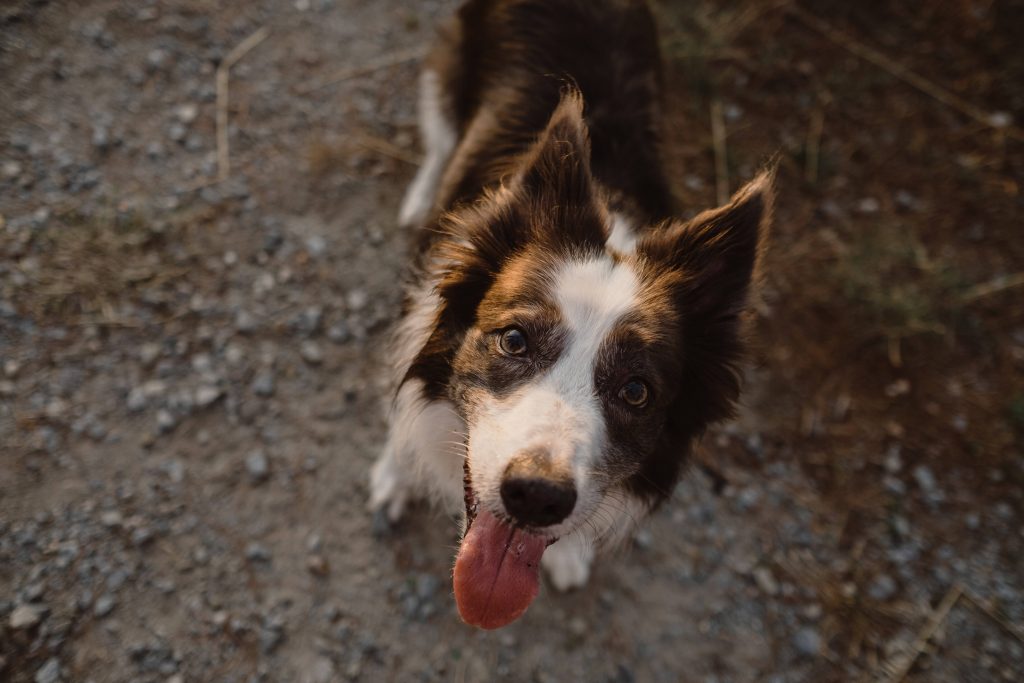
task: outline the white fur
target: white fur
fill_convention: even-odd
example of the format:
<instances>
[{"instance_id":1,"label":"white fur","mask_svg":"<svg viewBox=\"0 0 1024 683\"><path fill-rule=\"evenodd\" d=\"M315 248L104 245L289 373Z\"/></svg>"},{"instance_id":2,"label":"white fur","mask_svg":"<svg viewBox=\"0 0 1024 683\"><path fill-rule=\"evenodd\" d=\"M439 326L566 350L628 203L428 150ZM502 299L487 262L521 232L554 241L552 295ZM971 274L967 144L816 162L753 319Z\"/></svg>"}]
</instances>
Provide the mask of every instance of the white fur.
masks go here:
<instances>
[{"instance_id":1,"label":"white fur","mask_svg":"<svg viewBox=\"0 0 1024 683\"><path fill-rule=\"evenodd\" d=\"M400 518L408 501L425 496L440 500L452 515L459 513L462 496L462 477L465 452L463 433L465 425L449 401L428 401L423 398L423 383L418 380L410 380L404 384L395 401L388 438L382 454L371 469L369 509L385 509L388 519L393 522Z\"/></svg>"},{"instance_id":2,"label":"white fur","mask_svg":"<svg viewBox=\"0 0 1024 683\"><path fill-rule=\"evenodd\" d=\"M578 533L561 538L549 547L542 556L541 563L553 586L560 591L566 591L584 586L589 578L591 565L594 555L594 546L584 537Z\"/></svg>"},{"instance_id":3,"label":"white fur","mask_svg":"<svg viewBox=\"0 0 1024 683\"><path fill-rule=\"evenodd\" d=\"M435 204L438 187L443 173L457 142L457 132L453 124L445 114L439 75L431 70L424 70L420 78L419 125L426 154L424 161L404 198L399 211L399 225L407 227L420 225L427 219Z\"/></svg>"},{"instance_id":4,"label":"white fur","mask_svg":"<svg viewBox=\"0 0 1024 683\"><path fill-rule=\"evenodd\" d=\"M465 455L465 425L449 401L428 401L423 395L423 381L411 380L403 384L389 407L389 431L384 449L371 470L369 508L373 511L383 507L392 522L399 520L407 502L428 495L439 499L448 510L455 513L459 510L462 498L462 462ZM430 282L411 292L412 306L398 326L393 337L391 390L397 388L405 373L429 337L438 314L440 301Z\"/></svg>"},{"instance_id":5,"label":"white fur","mask_svg":"<svg viewBox=\"0 0 1024 683\"><path fill-rule=\"evenodd\" d=\"M472 419L468 444L472 482L482 504L494 510L501 510L500 491L501 479L509 463L516 455L534 448L545 448L554 462L572 472L577 492L577 507L565 521L545 530L553 537L563 536L588 521L602 497L592 476L594 467L606 444L607 436L602 407L594 385L594 369L601 346L621 316L636 306L639 284L636 274L628 263L615 263L607 254L597 258L568 261L552 276L553 294L569 333L565 349L549 370L504 399L485 399Z\"/></svg>"},{"instance_id":6,"label":"white fur","mask_svg":"<svg viewBox=\"0 0 1024 683\"><path fill-rule=\"evenodd\" d=\"M625 254L633 253L638 238L633 225L626 217L618 213L611 214L611 228L606 242L606 246L616 251Z\"/></svg>"}]
</instances>

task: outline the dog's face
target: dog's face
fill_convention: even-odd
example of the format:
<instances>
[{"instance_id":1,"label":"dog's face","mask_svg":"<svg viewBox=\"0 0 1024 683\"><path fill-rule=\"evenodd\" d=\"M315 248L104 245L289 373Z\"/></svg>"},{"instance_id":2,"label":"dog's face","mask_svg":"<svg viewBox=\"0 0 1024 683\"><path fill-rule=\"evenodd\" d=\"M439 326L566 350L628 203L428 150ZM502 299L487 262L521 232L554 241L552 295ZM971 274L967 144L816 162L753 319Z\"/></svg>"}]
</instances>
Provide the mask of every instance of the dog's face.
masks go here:
<instances>
[{"instance_id":1,"label":"dog's face","mask_svg":"<svg viewBox=\"0 0 1024 683\"><path fill-rule=\"evenodd\" d=\"M449 233L436 256L438 291L442 305L433 334L417 361L419 373L447 375L448 395L465 421L467 529L479 512L487 512L487 525L520 530L547 543L581 528L599 536L608 516L622 509L624 495L652 503L670 493L693 440L710 423L729 415L739 390L734 366L739 352L739 328L770 200L769 179L763 176L739 192L727 206L701 214L690 221L649 227L628 254L606 247L613 220L590 175L587 136L578 98L566 97L538 142L510 173L508 183L475 205L461 209L448 218Z\"/></svg>"}]
</instances>

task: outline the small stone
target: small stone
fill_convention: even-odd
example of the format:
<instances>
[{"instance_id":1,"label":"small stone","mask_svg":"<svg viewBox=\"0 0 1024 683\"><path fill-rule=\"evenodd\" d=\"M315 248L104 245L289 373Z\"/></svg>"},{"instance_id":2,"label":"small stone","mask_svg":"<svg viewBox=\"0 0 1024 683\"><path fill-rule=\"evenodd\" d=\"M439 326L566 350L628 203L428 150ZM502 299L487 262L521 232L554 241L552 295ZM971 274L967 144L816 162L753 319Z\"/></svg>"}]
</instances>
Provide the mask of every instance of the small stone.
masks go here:
<instances>
[{"instance_id":1,"label":"small stone","mask_svg":"<svg viewBox=\"0 0 1024 683\"><path fill-rule=\"evenodd\" d=\"M307 559L307 568L310 573L316 576L321 577L327 576L329 572L329 564L323 556L319 554L312 554Z\"/></svg>"},{"instance_id":2,"label":"small stone","mask_svg":"<svg viewBox=\"0 0 1024 683\"><path fill-rule=\"evenodd\" d=\"M580 617L573 617L568 624L570 632L577 637L583 637L588 631L588 627L586 621Z\"/></svg>"},{"instance_id":3,"label":"small stone","mask_svg":"<svg viewBox=\"0 0 1024 683\"><path fill-rule=\"evenodd\" d=\"M269 475L269 461L263 450L255 450L248 454L245 461L246 469L252 482L256 484L262 483L268 479Z\"/></svg>"},{"instance_id":4,"label":"small stone","mask_svg":"<svg viewBox=\"0 0 1024 683\"><path fill-rule=\"evenodd\" d=\"M885 469L891 474L896 474L902 469L901 450L899 444L893 444L888 449L885 457L884 464Z\"/></svg>"},{"instance_id":5,"label":"small stone","mask_svg":"<svg viewBox=\"0 0 1024 683\"><path fill-rule=\"evenodd\" d=\"M989 123L995 128L1009 128L1013 123L1013 117L1009 112L1001 111L990 113L989 118Z\"/></svg>"},{"instance_id":6,"label":"small stone","mask_svg":"<svg viewBox=\"0 0 1024 683\"><path fill-rule=\"evenodd\" d=\"M857 202L857 211L863 214L877 214L881 207L880 203L876 198L870 197L865 197Z\"/></svg>"},{"instance_id":7,"label":"small stone","mask_svg":"<svg viewBox=\"0 0 1024 683\"><path fill-rule=\"evenodd\" d=\"M142 344L139 350L139 359L144 365L149 366L153 364L162 353L162 349L161 345L153 342L148 342L143 344Z\"/></svg>"},{"instance_id":8,"label":"small stone","mask_svg":"<svg viewBox=\"0 0 1024 683\"><path fill-rule=\"evenodd\" d=\"M305 243L307 252L313 257L316 258L321 256L326 252L327 244L325 238L319 235L314 235L306 239Z\"/></svg>"},{"instance_id":9,"label":"small stone","mask_svg":"<svg viewBox=\"0 0 1024 683\"><path fill-rule=\"evenodd\" d=\"M195 403L198 407L203 408L210 406L220 398L223 394L222 389L211 385L199 386L195 393Z\"/></svg>"},{"instance_id":10,"label":"small stone","mask_svg":"<svg viewBox=\"0 0 1024 683\"><path fill-rule=\"evenodd\" d=\"M937 492L937 482L931 468L926 465L918 465L913 471L914 478L920 488L926 495L931 496Z\"/></svg>"},{"instance_id":11,"label":"small stone","mask_svg":"<svg viewBox=\"0 0 1024 683\"><path fill-rule=\"evenodd\" d=\"M252 314L244 310L240 310L236 313L235 320L235 327L238 332L245 334L254 332L258 326L258 322Z\"/></svg>"},{"instance_id":12,"label":"small stone","mask_svg":"<svg viewBox=\"0 0 1024 683\"><path fill-rule=\"evenodd\" d=\"M102 513L100 517L101 523L108 528L112 528L120 526L123 522L123 516L118 510L110 510Z\"/></svg>"},{"instance_id":13,"label":"small stone","mask_svg":"<svg viewBox=\"0 0 1024 683\"><path fill-rule=\"evenodd\" d=\"M869 597L880 602L889 600L896 594L898 587L895 580L890 576L886 574L880 574L874 578L867 590Z\"/></svg>"},{"instance_id":14,"label":"small stone","mask_svg":"<svg viewBox=\"0 0 1024 683\"><path fill-rule=\"evenodd\" d=\"M2 174L5 179L11 180L16 178L22 173L22 166L17 160L5 160L0 168L0 174Z\"/></svg>"},{"instance_id":15,"label":"small stone","mask_svg":"<svg viewBox=\"0 0 1024 683\"><path fill-rule=\"evenodd\" d=\"M323 362L323 353L321 347L315 342L311 340L306 340L301 344L300 351L301 358L311 365L318 365Z\"/></svg>"},{"instance_id":16,"label":"small stone","mask_svg":"<svg viewBox=\"0 0 1024 683\"><path fill-rule=\"evenodd\" d=\"M909 381L905 379L900 379L888 385L885 389L885 394L887 397L894 398L902 396L910 392L911 386Z\"/></svg>"},{"instance_id":17,"label":"small stone","mask_svg":"<svg viewBox=\"0 0 1024 683\"><path fill-rule=\"evenodd\" d=\"M105 617L111 613L116 605L116 601L114 597L108 593L98 598L94 606L94 613L96 617L101 618Z\"/></svg>"},{"instance_id":18,"label":"small stone","mask_svg":"<svg viewBox=\"0 0 1024 683\"><path fill-rule=\"evenodd\" d=\"M35 683L57 683L61 677L61 668L59 660L55 657L48 660L36 673L34 679Z\"/></svg>"},{"instance_id":19,"label":"small stone","mask_svg":"<svg viewBox=\"0 0 1024 683\"><path fill-rule=\"evenodd\" d=\"M11 629L16 630L29 629L35 627L43 619L44 609L38 606L32 605L18 605L12 612L9 618L9 625Z\"/></svg>"},{"instance_id":20,"label":"small stone","mask_svg":"<svg viewBox=\"0 0 1024 683\"><path fill-rule=\"evenodd\" d=\"M362 289L353 289L346 296L346 301L348 308L352 311L358 311L364 308L368 302L369 298L367 292Z\"/></svg>"},{"instance_id":21,"label":"small stone","mask_svg":"<svg viewBox=\"0 0 1024 683\"><path fill-rule=\"evenodd\" d=\"M147 527L137 527L131 534L131 542L135 545L139 547L146 545L153 540L153 532Z\"/></svg>"},{"instance_id":22,"label":"small stone","mask_svg":"<svg viewBox=\"0 0 1024 683\"><path fill-rule=\"evenodd\" d=\"M259 638L260 648L264 654L271 654L284 641L284 632L281 624L274 622L275 623L266 624L260 629Z\"/></svg>"},{"instance_id":23,"label":"small stone","mask_svg":"<svg viewBox=\"0 0 1024 683\"><path fill-rule=\"evenodd\" d=\"M320 535L316 533L312 533L307 539L306 545L307 549L310 553L315 553L320 551L322 547L322 539Z\"/></svg>"},{"instance_id":24,"label":"small stone","mask_svg":"<svg viewBox=\"0 0 1024 683\"><path fill-rule=\"evenodd\" d=\"M269 562L272 558L270 551L264 546L256 542L252 542L247 545L245 553L246 559L253 562Z\"/></svg>"},{"instance_id":25,"label":"small stone","mask_svg":"<svg viewBox=\"0 0 1024 683\"><path fill-rule=\"evenodd\" d=\"M173 430L177 424L177 420L172 413L165 409L162 409L157 412L156 418L157 422L157 428L160 433L167 433Z\"/></svg>"},{"instance_id":26,"label":"small stone","mask_svg":"<svg viewBox=\"0 0 1024 683\"><path fill-rule=\"evenodd\" d=\"M793 644L798 653L806 657L813 657L819 655L821 648L821 638L818 632L809 626L801 629L794 635Z\"/></svg>"},{"instance_id":27,"label":"small stone","mask_svg":"<svg viewBox=\"0 0 1024 683\"><path fill-rule=\"evenodd\" d=\"M337 344L343 344L352 338L352 334L347 322L341 321L331 326L327 331L327 336L330 341Z\"/></svg>"},{"instance_id":28,"label":"small stone","mask_svg":"<svg viewBox=\"0 0 1024 683\"><path fill-rule=\"evenodd\" d=\"M109 130L104 126L97 126L93 128L92 143L95 148L101 151L107 150L110 146L110 139Z\"/></svg>"},{"instance_id":29,"label":"small stone","mask_svg":"<svg viewBox=\"0 0 1024 683\"><path fill-rule=\"evenodd\" d=\"M3 366L5 377L12 378L16 377L21 368L21 364L15 359L6 359Z\"/></svg>"},{"instance_id":30,"label":"small stone","mask_svg":"<svg viewBox=\"0 0 1024 683\"><path fill-rule=\"evenodd\" d=\"M257 374L253 380L251 387L252 391L257 395L263 397L269 397L274 394L275 388L274 375L269 371L262 371Z\"/></svg>"},{"instance_id":31,"label":"small stone","mask_svg":"<svg viewBox=\"0 0 1024 683\"><path fill-rule=\"evenodd\" d=\"M174 110L175 117L183 124L188 125L192 123L197 118L198 112L198 106L193 103L187 103L176 106Z\"/></svg>"},{"instance_id":32,"label":"small stone","mask_svg":"<svg viewBox=\"0 0 1024 683\"><path fill-rule=\"evenodd\" d=\"M753 569L753 578L760 589L766 594L770 596L774 596L778 594L779 590L779 585L772 572L768 567L761 566Z\"/></svg>"}]
</instances>

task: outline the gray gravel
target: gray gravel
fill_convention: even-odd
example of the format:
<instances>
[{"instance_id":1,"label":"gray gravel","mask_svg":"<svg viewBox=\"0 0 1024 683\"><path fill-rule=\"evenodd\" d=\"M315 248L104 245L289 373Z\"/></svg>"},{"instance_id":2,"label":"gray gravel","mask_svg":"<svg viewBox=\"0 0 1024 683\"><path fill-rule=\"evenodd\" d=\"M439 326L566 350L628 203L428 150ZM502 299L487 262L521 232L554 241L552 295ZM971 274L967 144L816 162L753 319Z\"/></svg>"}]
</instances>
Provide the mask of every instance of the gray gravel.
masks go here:
<instances>
[{"instance_id":1,"label":"gray gravel","mask_svg":"<svg viewBox=\"0 0 1024 683\"><path fill-rule=\"evenodd\" d=\"M475 632L457 621L449 578L456 529L450 518L419 506L395 529L364 511L366 473L383 440L381 367L387 327L397 315L409 236L394 228L393 215L413 166L358 142L379 138L415 157L415 65L408 63L319 88L337 70L425 44L454 2L234 1L196 8L165 3L83 3L70 13L59 3L22 3L0 10L0 29L16 50L0 50L0 80L8 105L0 110L0 444L0 678L14 683L72 681L437 681L787 681L860 680L874 665L870 658L850 659L840 628L851 604L860 606L909 642L950 586L958 583L997 605L1009 623L1023 623L1021 496L975 501L964 477L943 470L909 437L868 453L847 449L840 467L869 471L880 489L852 516L840 510L777 435L806 416L767 392L768 379L752 369L741 419L706 436L703 445L729 483L720 496L697 467L620 554L599 561L588 589L559 596L548 585L524 619L498 633ZM1003 680L1024 669L1024 647L996 622L960 603L917 680ZM246 36L266 25L271 35L231 69L231 178L217 184L214 75L218 62ZM876 190L851 204L825 199L820 212L833 220L882 215L889 198ZM898 402L919 389L887 378L876 392ZM917 195L901 190L894 200L903 214L927 213ZM870 635L863 651L886 656L890 633ZM710 176L681 179L690 192L713 194ZM871 542L853 552L844 533L860 525ZM950 427L967 440L975 422L950 414ZM1020 482L1024 458L991 475ZM727 102L729 120L741 127L754 113ZM928 532L937 517L966 533ZM848 398L828 414L858 416ZM977 666L974 679L956 676L965 662ZM805 140L806 118L801 115L792 139Z\"/></svg>"}]
</instances>

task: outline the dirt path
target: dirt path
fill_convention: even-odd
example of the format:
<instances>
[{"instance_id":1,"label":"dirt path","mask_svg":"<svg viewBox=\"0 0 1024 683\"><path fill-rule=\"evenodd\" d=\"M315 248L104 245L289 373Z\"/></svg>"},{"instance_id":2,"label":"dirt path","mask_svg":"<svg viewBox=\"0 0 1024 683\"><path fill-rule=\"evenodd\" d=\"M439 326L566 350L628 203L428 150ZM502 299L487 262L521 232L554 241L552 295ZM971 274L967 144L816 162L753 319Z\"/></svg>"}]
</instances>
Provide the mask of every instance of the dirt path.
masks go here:
<instances>
[{"instance_id":1,"label":"dirt path","mask_svg":"<svg viewBox=\"0 0 1024 683\"><path fill-rule=\"evenodd\" d=\"M820 317L796 318L821 308L811 296L796 300L793 269L771 275L759 329L762 340L742 420L707 437L704 451L730 481L720 496L696 470L621 557L601 562L588 591L559 596L547 588L524 619L499 633L476 632L457 621L448 578L456 526L426 509L391 534L380 534L364 510L366 472L383 435L377 354L396 311L407 236L395 230L393 217L418 155L414 124L414 60L354 75L350 70L423 47L454 2L318 1L23 3L0 10L0 444L0 676L13 681L793 681L856 680L909 647L936 603L958 581L990 604L1002 625L964 598L948 616L941 647L910 680L1011 680L1024 666L1024 646L1005 625L1022 625L1020 451L1001 418L966 420L954 453L978 451L989 484L947 476L942 464L917 457L945 436L892 423L919 425L896 402L928 381L875 372L886 351L868 350L847 369L866 383L822 379L836 362L793 339L836 333ZM875 214L846 184L827 205L801 187L801 168L783 161L778 253L795 254L797 229L834 207L845 216ZM231 70L231 178L217 184L215 66L233 47L263 27L270 33ZM698 208L713 201L709 127L692 105L678 115L696 133L679 147L687 165L680 192ZM767 97L764 112L726 106L741 176L778 145ZM699 2L690 14L662 8L671 55L692 25L725 17ZM1020 371L1024 318L1011 313L995 357ZM985 354L967 347L964 375L983 383L1009 374L973 361ZM1020 177L1019 145L986 180ZM740 104L748 86L737 80L719 93ZM678 81L680 93L701 92L697 71ZM986 224L996 253L1003 223ZM903 97L890 82L875 98ZM1002 250L1010 266L1021 256L1015 247ZM860 422L843 426L852 401ZM807 416L807 407L826 404L831 412ZM939 398L944 425L957 419ZM886 196L881 212L903 211Z\"/></svg>"}]
</instances>

